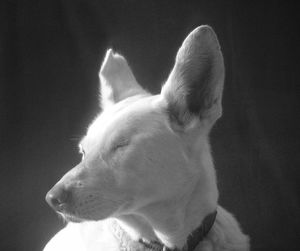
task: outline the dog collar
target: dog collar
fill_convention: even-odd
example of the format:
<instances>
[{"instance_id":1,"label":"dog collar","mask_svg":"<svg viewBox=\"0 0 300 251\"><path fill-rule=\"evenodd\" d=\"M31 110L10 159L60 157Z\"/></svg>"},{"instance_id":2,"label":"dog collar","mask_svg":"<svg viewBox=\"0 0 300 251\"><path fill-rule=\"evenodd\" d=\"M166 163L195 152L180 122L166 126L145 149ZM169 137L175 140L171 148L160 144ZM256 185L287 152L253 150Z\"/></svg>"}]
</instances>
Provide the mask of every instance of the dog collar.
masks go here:
<instances>
[{"instance_id":1,"label":"dog collar","mask_svg":"<svg viewBox=\"0 0 300 251\"><path fill-rule=\"evenodd\" d=\"M120 242L120 250L132 250L141 251L139 250L148 251L193 251L202 240L206 237L213 225L216 219L217 211L214 212L207 215L202 222L202 224L191 233L188 237L185 245L181 250L177 248L172 249L167 247L159 241L155 240L150 242L140 239L137 241L132 240L128 234L122 229L116 221L113 221L113 232L115 236Z\"/></svg>"}]
</instances>

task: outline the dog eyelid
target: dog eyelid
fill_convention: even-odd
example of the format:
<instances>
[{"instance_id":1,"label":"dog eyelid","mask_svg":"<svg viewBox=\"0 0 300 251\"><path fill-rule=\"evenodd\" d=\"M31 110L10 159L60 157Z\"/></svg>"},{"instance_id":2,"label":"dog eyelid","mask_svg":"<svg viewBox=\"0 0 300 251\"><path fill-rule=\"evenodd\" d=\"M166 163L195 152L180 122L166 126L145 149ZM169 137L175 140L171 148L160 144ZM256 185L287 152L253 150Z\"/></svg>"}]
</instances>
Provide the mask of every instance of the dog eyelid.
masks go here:
<instances>
[{"instance_id":1,"label":"dog eyelid","mask_svg":"<svg viewBox=\"0 0 300 251\"><path fill-rule=\"evenodd\" d=\"M129 145L130 141L125 139L124 139L120 141L116 144L114 144L111 150L113 152L120 148L122 148Z\"/></svg>"}]
</instances>

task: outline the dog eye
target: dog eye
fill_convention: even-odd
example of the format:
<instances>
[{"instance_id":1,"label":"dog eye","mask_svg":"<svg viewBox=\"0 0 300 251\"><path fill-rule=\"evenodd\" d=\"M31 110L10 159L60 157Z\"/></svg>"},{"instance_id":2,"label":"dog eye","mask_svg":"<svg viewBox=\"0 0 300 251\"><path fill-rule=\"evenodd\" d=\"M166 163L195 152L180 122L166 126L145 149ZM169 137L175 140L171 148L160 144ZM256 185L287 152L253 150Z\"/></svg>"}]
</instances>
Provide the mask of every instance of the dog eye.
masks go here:
<instances>
[{"instance_id":1,"label":"dog eye","mask_svg":"<svg viewBox=\"0 0 300 251\"><path fill-rule=\"evenodd\" d=\"M117 151L117 150L125 147L129 145L129 141L128 140L124 140L122 141L121 141L114 145L111 150L113 152Z\"/></svg>"}]
</instances>

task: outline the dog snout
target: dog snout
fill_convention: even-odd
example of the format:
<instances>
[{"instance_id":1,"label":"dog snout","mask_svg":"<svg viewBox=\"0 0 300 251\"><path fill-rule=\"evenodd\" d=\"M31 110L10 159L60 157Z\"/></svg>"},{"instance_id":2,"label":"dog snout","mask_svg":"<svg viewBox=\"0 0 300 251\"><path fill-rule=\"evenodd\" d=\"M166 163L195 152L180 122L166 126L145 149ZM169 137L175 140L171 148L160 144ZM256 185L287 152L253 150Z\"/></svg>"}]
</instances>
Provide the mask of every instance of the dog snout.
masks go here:
<instances>
[{"instance_id":1,"label":"dog snout","mask_svg":"<svg viewBox=\"0 0 300 251\"><path fill-rule=\"evenodd\" d=\"M70 196L70 192L62 185L56 185L47 193L46 198L47 203L56 211L62 211L68 202Z\"/></svg>"}]
</instances>

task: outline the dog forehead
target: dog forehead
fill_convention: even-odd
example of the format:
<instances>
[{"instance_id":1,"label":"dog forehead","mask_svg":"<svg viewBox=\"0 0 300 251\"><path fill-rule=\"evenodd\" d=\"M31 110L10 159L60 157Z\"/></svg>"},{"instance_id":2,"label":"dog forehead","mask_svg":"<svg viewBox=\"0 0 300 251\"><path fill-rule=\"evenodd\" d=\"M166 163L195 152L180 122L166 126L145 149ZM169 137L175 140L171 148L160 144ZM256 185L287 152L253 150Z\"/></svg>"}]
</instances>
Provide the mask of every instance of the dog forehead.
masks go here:
<instances>
[{"instance_id":1,"label":"dog forehead","mask_svg":"<svg viewBox=\"0 0 300 251\"><path fill-rule=\"evenodd\" d=\"M158 124L164 121L164 113L161 105L159 96L145 96L139 97L130 98L126 100L120 102L106 109L100 114L96 118L93 122L89 127L87 133L82 142L82 144L95 144L103 139L110 137L116 137L116 134L123 134L124 137L130 137L130 135L144 130L145 131L149 129L153 124L153 123Z\"/></svg>"}]
</instances>

